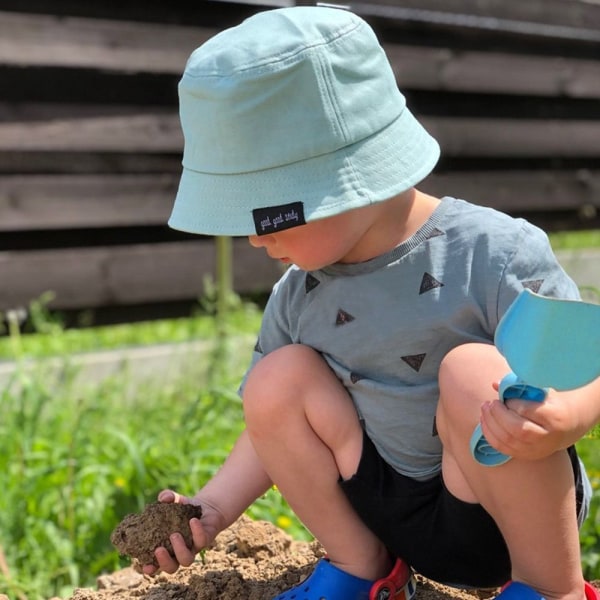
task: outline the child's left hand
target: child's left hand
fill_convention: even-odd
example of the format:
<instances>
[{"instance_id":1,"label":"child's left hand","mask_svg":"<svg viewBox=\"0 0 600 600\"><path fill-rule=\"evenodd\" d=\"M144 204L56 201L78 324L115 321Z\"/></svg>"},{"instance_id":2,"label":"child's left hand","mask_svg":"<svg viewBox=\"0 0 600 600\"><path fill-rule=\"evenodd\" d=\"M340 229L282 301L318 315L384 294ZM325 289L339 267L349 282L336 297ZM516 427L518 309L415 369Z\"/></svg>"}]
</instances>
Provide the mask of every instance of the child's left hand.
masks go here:
<instances>
[{"instance_id":1,"label":"child's left hand","mask_svg":"<svg viewBox=\"0 0 600 600\"><path fill-rule=\"evenodd\" d=\"M503 402L499 400L485 403L481 410L481 422L482 430L489 444L499 451L516 459L529 460L541 459L561 449L565 449L580 439L594 424L585 422L578 399L581 389L564 392L549 389L545 400L541 402L513 399ZM492 386L498 392L498 382Z\"/></svg>"}]
</instances>

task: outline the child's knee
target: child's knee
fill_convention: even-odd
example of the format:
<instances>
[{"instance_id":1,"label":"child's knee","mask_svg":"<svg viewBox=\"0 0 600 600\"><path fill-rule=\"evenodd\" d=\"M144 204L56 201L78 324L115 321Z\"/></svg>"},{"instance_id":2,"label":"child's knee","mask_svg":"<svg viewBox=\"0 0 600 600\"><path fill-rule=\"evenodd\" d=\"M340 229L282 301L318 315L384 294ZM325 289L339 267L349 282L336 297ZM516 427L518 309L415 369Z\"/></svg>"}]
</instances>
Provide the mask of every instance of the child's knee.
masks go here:
<instances>
[{"instance_id":1,"label":"child's knee","mask_svg":"<svg viewBox=\"0 0 600 600\"><path fill-rule=\"evenodd\" d=\"M477 392L485 384L484 393L489 391L492 382L505 375L508 371L508 366L496 347L490 344L474 343L469 343L455 347L445 356L441 363L439 373L439 383L441 394L445 397L454 397L458 394L466 392Z\"/></svg>"},{"instance_id":2,"label":"child's knee","mask_svg":"<svg viewBox=\"0 0 600 600\"><path fill-rule=\"evenodd\" d=\"M469 378L473 376L473 372L474 364L483 346L479 344L465 344L456 347L449 351L443 359L440 365L439 376L440 395L444 399L456 398L457 395L468 383Z\"/></svg>"},{"instance_id":3,"label":"child's knee","mask_svg":"<svg viewBox=\"0 0 600 600\"><path fill-rule=\"evenodd\" d=\"M324 361L317 352L306 346L299 344L291 344L282 347L264 356L250 371L245 382L243 393L243 401L246 418L251 414L257 416L266 415L271 421L278 408L285 409L289 402L292 395L296 396L309 380L308 374L322 363L325 365Z\"/></svg>"},{"instance_id":4,"label":"child's knee","mask_svg":"<svg viewBox=\"0 0 600 600\"><path fill-rule=\"evenodd\" d=\"M439 373L439 383L440 393L438 411L436 422L441 430L468 428L479 420L480 406L484 401L493 399L496 393L491 385L506 374L508 366L496 348L492 344L468 343L457 347L451 350L441 362Z\"/></svg>"}]
</instances>

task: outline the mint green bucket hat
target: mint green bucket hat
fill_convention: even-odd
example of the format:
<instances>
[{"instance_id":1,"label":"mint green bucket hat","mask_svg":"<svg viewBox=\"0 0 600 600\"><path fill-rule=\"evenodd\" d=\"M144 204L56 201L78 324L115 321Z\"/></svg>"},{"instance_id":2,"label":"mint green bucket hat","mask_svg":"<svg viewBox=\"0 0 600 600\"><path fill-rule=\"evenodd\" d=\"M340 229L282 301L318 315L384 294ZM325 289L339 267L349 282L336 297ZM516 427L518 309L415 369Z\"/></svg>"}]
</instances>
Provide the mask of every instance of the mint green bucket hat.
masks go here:
<instances>
[{"instance_id":1,"label":"mint green bucket hat","mask_svg":"<svg viewBox=\"0 0 600 600\"><path fill-rule=\"evenodd\" d=\"M334 8L301 6L261 11L236 26L215 35L191 54L179 84L180 116L184 137L183 170L169 225L175 229L199 234L240 236L268 234L382 201L415 186L431 172L439 157L439 146L408 109L388 60L369 24L349 11Z\"/></svg>"}]
</instances>

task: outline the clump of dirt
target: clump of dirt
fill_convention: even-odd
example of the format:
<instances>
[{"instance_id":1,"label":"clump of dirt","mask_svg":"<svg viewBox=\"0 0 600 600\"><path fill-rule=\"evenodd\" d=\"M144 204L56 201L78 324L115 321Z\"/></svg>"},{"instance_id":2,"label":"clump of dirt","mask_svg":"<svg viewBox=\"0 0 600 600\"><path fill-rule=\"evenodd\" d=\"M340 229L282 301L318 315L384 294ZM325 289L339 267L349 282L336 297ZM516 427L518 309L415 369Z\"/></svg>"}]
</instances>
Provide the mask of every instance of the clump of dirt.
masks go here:
<instances>
[{"instance_id":1,"label":"clump of dirt","mask_svg":"<svg viewBox=\"0 0 600 600\"><path fill-rule=\"evenodd\" d=\"M160 546L164 546L173 556L173 549L168 536L175 531L181 533L188 547L192 549L193 543L192 534L189 524L191 518L201 518L202 510L200 506L188 504L154 502L147 505L141 514L129 514L120 522L111 534L111 542L121 555L133 558L141 565L150 564L159 567L154 555L154 550Z\"/></svg>"},{"instance_id":2,"label":"clump of dirt","mask_svg":"<svg viewBox=\"0 0 600 600\"><path fill-rule=\"evenodd\" d=\"M245 516L218 535L212 547L199 555L197 561L189 568L180 568L173 576L161 573L153 577L143 575L132 568L127 568L112 574L98 577L97 589L78 589L69 600L270 600L283 591L297 584L311 573L315 564L324 554L323 548L316 542L295 541L282 530L265 521L254 521ZM499 590L465 590L446 587L426 579L417 574L417 591L415 600L486 600L496 595Z\"/></svg>"}]
</instances>

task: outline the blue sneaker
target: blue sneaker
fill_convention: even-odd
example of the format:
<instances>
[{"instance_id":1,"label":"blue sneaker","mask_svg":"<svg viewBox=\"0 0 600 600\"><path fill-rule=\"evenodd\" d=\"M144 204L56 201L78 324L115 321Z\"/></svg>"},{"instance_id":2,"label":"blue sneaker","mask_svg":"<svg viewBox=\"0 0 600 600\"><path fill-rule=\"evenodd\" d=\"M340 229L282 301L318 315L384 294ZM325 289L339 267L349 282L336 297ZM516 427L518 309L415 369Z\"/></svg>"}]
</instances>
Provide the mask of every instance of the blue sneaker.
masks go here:
<instances>
[{"instance_id":1,"label":"blue sneaker","mask_svg":"<svg viewBox=\"0 0 600 600\"><path fill-rule=\"evenodd\" d=\"M503 587L500 594L496 598L496 600L545 600L545 598L535 590L524 583L512 581ZM600 600L600 591L587 582L585 582L585 596L586 600Z\"/></svg>"},{"instance_id":2,"label":"blue sneaker","mask_svg":"<svg viewBox=\"0 0 600 600\"><path fill-rule=\"evenodd\" d=\"M389 575L377 581L368 580L357 577L345 572L333 565L325 558L318 562L312 574L302 582L293 588L277 596L272 600L413 600L416 590L416 581L410 568L402 561L398 559Z\"/></svg>"}]
</instances>

